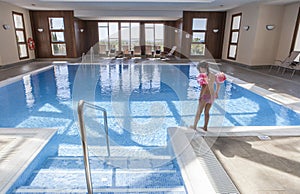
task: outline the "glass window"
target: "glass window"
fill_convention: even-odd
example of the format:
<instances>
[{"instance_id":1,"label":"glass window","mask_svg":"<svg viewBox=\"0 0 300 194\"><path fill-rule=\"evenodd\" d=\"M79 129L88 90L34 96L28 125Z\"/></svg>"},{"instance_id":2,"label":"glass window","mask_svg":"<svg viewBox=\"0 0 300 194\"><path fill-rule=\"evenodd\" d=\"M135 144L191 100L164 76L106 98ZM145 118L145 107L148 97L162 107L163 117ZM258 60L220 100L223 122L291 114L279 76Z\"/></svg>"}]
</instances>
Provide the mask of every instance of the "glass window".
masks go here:
<instances>
[{"instance_id":1,"label":"glass window","mask_svg":"<svg viewBox=\"0 0 300 194\"><path fill-rule=\"evenodd\" d=\"M205 55L205 44L191 44L191 55L197 56L201 56Z\"/></svg>"},{"instance_id":2,"label":"glass window","mask_svg":"<svg viewBox=\"0 0 300 194\"><path fill-rule=\"evenodd\" d=\"M52 55L55 56L65 56L67 55L65 38L64 35L65 34L64 29L64 18L62 17L49 17L49 27L51 38L51 47Z\"/></svg>"},{"instance_id":3,"label":"glass window","mask_svg":"<svg viewBox=\"0 0 300 194\"><path fill-rule=\"evenodd\" d=\"M108 28L109 35L108 33L109 39L109 48L115 50L113 51L118 51L119 49L119 35L118 24L119 26L118 22L109 22L108 24L109 30Z\"/></svg>"},{"instance_id":4,"label":"glass window","mask_svg":"<svg viewBox=\"0 0 300 194\"><path fill-rule=\"evenodd\" d=\"M234 17L233 16L233 20L232 29L234 30L238 30L240 28L240 24L241 16L239 15Z\"/></svg>"},{"instance_id":5,"label":"glass window","mask_svg":"<svg viewBox=\"0 0 300 194\"><path fill-rule=\"evenodd\" d=\"M14 20L14 24L16 29L23 29L24 28L23 19L23 15L17 14L13 14Z\"/></svg>"},{"instance_id":6,"label":"glass window","mask_svg":"<svg viewBox=\"0 0 300 194\"><path fill-rule=\"evenodd\" d=\"M207 18L193 18L192 22L192 38L190 55L195 56L204 56L205 54L205 50L206 44L205 46L205 41L207 26Z\"/></svg>"},{"instance_id":7,"label":"glass window","mask_svg":"<svg viewBox=\"0 0 300 194\"><path fill-rule=\"evenodd\" d=\"M55 17L51 17L50 16L49 21L50 30L64 30L64 18L60 17L56 18Z\"/></svg>"},{"instance_id":8,"label":"glass window","mask_svg":"<svg viewBox=\"0 0 300 194\"><path fill-rule=\"evenodd\" d=\"M145 31L145 39L146 45L154 45L154 32L153 28L146 28Z\"/></svg>"},{"instance_id":9,"label":"glass window","mask_svg":"<svg viewBox=\"0 0 300 194\"><path fill-rule=\"evenodd\" d=\"M118 38L118 23L116 22L110 22L109 25L109 38Z\"/></svg>"},{"instance_id":10,"label":"glass window","mask_svg":"<svg viewBox=\"0 0 300 194\"><path fill-rule=\"evenodd\" d=\"M161 51L163 50L164 40L164 25L162 24L155 24L155 43L154 41L155 49L153 50L161 50Z\"/></svg>"},{"instance_id":11,"label":"glass window","mask_svg":"<svg viewBox=\"0 0 300 194\"><path fill-rule=\"evenodd\" d=\"M19 49L19 54L20 58L24 58L28 56L27 49L27 48L26 44L20 44L18 45Z\"/></svg>"},{"instance_id":12,"label":"glass window","mask_svg":"<svg viewBox=\"0 0 300 194\"><path fill-rule=\"evenodd\" d=\"M199 42L204 43L205 41L205 32L193 32L193 40L191 41L195 42Z\"/></svg>"},{"instance_id":13,"label":"glass window","mask_svg":"<svg viewBox=\"0 0 300 194\"><path fill-rule=\"evenodd\" d=\"M25 42L24 31L16 30L17 41L18 43L23 42Z\"/></svg>"},{"instance_id":14,"label":"glass window","mask_svg":"<svg viewBox=\"0 0 300 194\"><path fill-rule=\"evenodd\" d=\"M231 43L237 43L238 41L239 32L233 32L232 34Z\"/></svg>"},{"instance_id":15,"label":"glass window","mask_svg":"<svg viewBox=\"0 0 300 194\"><path fill-rule=\"evenodd\" d=\"M193 18L193 23L192 30L206 30L207 22L207 18Z\"/></svg>"},{"instance_id":16,"label":"glass window","mask_svg":"<svg viewBox=\"0 0 300 194\"><path fill-rule=\"evenodd\" d=\"M234 58L235 58L236 54L236 50L237 46L235 45L230 45L229 53L229 57Z\"/></svg>"},{"instance_id":17,"label":"glass window","mask_svg":"<svg viewBox=\"0 0 300 194\"><path fill-rule=\"evenodd\" d=\"M100 54L104 54L109 50L108 47L109 49L108 42L109 42L108 39L108 23L106 22L100 22L98 23L99 39L99 52Z\"/></svg>"},{"instance_id":18,"label":"glass window","mask_svg":"<svg viewBox=\"0 0 300 194\"><path fill-rule=\"evenodd\" d=\"M238 45L239 35L240 26L242 15L241 13L233 15L232 14L231 27L230 32L230 36L228 48L228 53L227 58L234 60L236 59Z\"/></svg>"},{"instance_id":19,"label":"glass window","mask_svg":"<svg viewBox=\"0 0 300 194\"><path fill-rule=\"evenodd\" d=\"M24 22L23 14L19 13L13 12L13 19L15 30L16 39L18 51L19 59L24 59L29 57L27 45L26 40L26 36Z\"/></svg>"},{"instance_id":20,"label":"glass window","mask_svg":"<svg viewBox=\"0 0 300 194\"><path fill-rule=\"evenodd\" d=\"M140 23L136 22L98 22L99 40L99 50L100 54L104 54L113 53L119 50L124 51L125 54L129 54L130 51L133 51L135 46L139 46L140 44ZM119 33L119 25L121 30Z\"/></svg>"},{"instance_id":21,"label":"glass window","mask_svg":"<svg viewBox=\"0 0 300 194\"><path fill-rule=\"evenodd\" d=\"M145 34L146 54L151 54L152 52L153 51L158 50L163 51L164 43L164 24L158 23L146 23L145 26Z\"/></svg>"},{"instance_id":22,"label":"glass window","mask_svg":"<svg viewBox=\"0 0 300 194\"><path fill-rule=\"evenodd\" d=\"M52 54L56 56L59 55L66 55L66 44L51 44L52 48Z\"/></svg>"},{"instance_id":23,"label":"glass window","mask_svg":"<svg viewBox=\"0 0 300 194\"><path fill-rule=\"evenodd\" d=\"M121 23L121 47L122 51L126 52L127 53L129 52L130 48L130 24L128 23Z\"/></svg>"},{"instance_id":24,"label":"glass window","mask_svg":"<svg viewBox=\"0 0 300 194\"><path fill-rule=\"evenodd\" d=\"M131 48L129 49L134 50L134 47L136 47L140 46L140 24L138 23L131 23L131 28L130 28L131 30L130 34L131 36L131 41L130 39Z\"/></svg>"},{"instance_id":25,"label":"glass window","mask_svg":"<svg viewBox=\"0 0 300 194\"><path fill-rule=\"evenodd\" d=\"M65 42L64 36L64 32L51 32L51 36L52 42Z\"/></svg>"}]
</instances>

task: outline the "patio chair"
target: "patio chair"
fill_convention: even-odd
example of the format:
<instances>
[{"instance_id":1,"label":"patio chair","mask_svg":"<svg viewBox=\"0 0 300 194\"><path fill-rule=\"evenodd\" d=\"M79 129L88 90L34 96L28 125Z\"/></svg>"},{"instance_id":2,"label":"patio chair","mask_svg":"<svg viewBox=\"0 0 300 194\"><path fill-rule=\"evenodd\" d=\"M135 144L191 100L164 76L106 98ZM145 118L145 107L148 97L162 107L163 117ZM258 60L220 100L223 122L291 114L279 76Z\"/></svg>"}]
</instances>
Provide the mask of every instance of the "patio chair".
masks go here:
<instances>
[{"instance_id":1,"label":"patio chair","mask_svg":"<svg viewBox=\"0 0 300 194\"><path fill-rule=\"evenodd\" d=\"M177 46L173 46L171 50L166 54L162 54L161 52L161 59L165 59L175 57L174 54L177 48Z\"/></svg>"},{"instance_id":2,"label":"patio chair","mask_svg":"<svg viewBox=\"0 0 300 194\"><path fill-rule=\"evenodd\" d=\"M297 70L300 70L300 62L295 62L295 61L288 66L289 67L284 68L283 73L288 69L292 70L291 78L292 78Z\"/></svg>"},{"instance_id":3,"label":"patio chair","mask_svg":"<svg viewBox=\"0 0 300 194\"><path fill-rule=\"evenodd\" d=\"M300 51L292 51L288 57L283 60L274 60L280 63L278 65L274 64L276 65L271 65L269 71L270 72L273 66L277 66L278 67L277 72L277 74L280 70L282 66L283 70L282 74L284 74L285 70L291 66L300 53Z\"/></svg>"}]
</instances>

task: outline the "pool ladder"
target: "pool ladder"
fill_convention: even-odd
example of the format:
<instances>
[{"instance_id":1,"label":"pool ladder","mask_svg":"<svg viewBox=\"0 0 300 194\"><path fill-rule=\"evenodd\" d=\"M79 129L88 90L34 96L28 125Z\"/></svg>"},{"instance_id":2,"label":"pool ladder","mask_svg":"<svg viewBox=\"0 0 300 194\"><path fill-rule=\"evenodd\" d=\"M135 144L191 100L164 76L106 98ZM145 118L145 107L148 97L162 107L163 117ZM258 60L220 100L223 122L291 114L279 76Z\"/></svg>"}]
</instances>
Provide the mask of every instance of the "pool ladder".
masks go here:
<instances>
[{"instance_id":1,"label":"pool ladder","mask_svg":"<svg viewBox=\"0 0 300 194\"><path fill-rule=\"evenodd\" d=\"M89 160L88 147L86 138L86 134L84 118L84 106L98 110L102 111L103 113L104 120L104 124L106 136L106 140L107 150L108 156L110 156L110 151L108 135L107 113L107 111L103 108L87 102L80 100L78 103L78 110L77 108L78 114L79 124L80 128L81 140L83 150L84 158L85 171L86 181L87 185L88 193L91 194L93 193L92 184L90 167Z\"/></svg>"}]
</instances>

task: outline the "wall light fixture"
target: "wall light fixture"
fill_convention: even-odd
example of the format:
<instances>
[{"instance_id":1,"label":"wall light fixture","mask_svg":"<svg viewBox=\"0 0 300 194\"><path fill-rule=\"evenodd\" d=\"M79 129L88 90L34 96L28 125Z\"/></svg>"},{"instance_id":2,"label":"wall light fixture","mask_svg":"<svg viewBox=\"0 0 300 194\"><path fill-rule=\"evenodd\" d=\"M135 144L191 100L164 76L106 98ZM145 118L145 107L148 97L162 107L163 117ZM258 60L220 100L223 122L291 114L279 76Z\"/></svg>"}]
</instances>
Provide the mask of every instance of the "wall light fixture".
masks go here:
<instances>
[{"instance_id":1,"label":"wall light fixture","mask_svg":"<svg viewBox=\"0 0 300 194\"><path fill-rule=\"evenodd\" d=\"M273 30L275 27L275 25L271 24L270 25L266 25L266 29L269 30Z\"/></svg>"},{"instance_id":2,"label":"wall light fixture","mask_svg":"<svg viewBox=\"0 0 300 194\"><path fill-rule=\"evenodd\" d=\"M11 28L9 24L3 24L2 26L5 30L9 30Z\"/></svg>"},{"instance_id":3,"label":"wall light fixture","mask_svg":"<svg viewBox=\"0 0 300 194\"><path fill-rule=\"evenodd\" d=\"M251 28L250 27L249 25L245 25L244 27L243 25L243 29L246 31L247 31Z\"/></svg>"}]
</instances>

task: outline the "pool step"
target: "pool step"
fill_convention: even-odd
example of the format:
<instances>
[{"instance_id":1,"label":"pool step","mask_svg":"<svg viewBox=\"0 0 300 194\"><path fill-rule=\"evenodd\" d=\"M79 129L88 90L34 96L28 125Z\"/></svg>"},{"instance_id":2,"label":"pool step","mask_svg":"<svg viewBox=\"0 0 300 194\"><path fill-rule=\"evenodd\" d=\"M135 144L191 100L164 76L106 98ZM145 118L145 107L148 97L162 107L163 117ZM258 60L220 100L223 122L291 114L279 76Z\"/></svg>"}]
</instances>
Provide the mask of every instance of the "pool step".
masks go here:
<instances>
[{"instance_id":1,"label":"pool step","mask_svg":"<svg viewBox=\"0 0 300 194\"><path fill-rule=\"evenodd\" d=\"M112 157L133 157L150 158L148 157L155 158L170 157L170 151L169 147L150 147L128 146L110 146L110 153ZM83 156L83 152L82 147L81 145L75 145L63 144L59 146L58 152L58 156ZM89 151L89 155L91 156L95 155L96 156L107 156L107 147L105 146L88 146Z\"/></svg>"},{"instance_id":2,"label":"pool step","mask_svg":"<svg viewBox=\"0 0 300 194\"><path fill-rule=\"evenodd\" d=\"M173 159L170 157L159 159L154 158L149 158L119 157L109 157L111 158L103 157L90 157L90 161L89 159L91 169L109 169L113 168L130 169L143 169L147 168L152 169L174 169ZM50 157L43 165L43 169L84 169L84 164L83 157Z\"/></svg>"},{"instance_id":3,"label":"pool step","mask_svg":"<svg viewBox=\"0 0 300 194\"><path fill-rule=\"evenodd\" d=\"M107 192L111 190L110 192L120 192L128 190L130 192L166 192L166 193L174 191L181 193L186 193L179 173L175 170L161 170L139 169L134 170L132 169L116 169L96 170L92 170L93 189L100 190ZM75 190L86 192L85 187L86 189L85 175L84 170L76 170L72 169L68 170L56 169L43 169L36 172L32 175L32 179L28 185L18 188L14 193L50 193L54 191L58 191L64 193L68 193L68 191L77 191Z\"/></svg>"},{"instance_id":4,"label":"pool step","mask_svg":"<svg viewBox=\"0 0 300 194\"><path fill-rule=\"evenodd\" d=\"M143 193L143 194L147 193L156 194L154 193L161 194L186 194L185 188L183 187L174 187L172 188L111 188L93 189L94 194L95 193L128 193ZM84 189L50 189L30 188L21 188L17 190L16 194L22 194L26 193L37 194L41 193L45 194L50 193L48 194L58 193L62 193L66 194L67 193L86 194L88 190Z\"/></svg>"},{"instance_id":5,"label":"pool step","mask_svg":"<svg viewBox=\"0 0 300 194\"><path fill-rule=\"evenodd\" d=\"M179 171L176 167L175 161L169 156L148 158L134 157L90 157L90 162L93 186L96 192L117 192L124 193L128 192L133 193L186 193L184 185ZM83 157L79 156L73 157L49 157L39 170L34 171L31 176L27 181L27 183L17 189L14 193L72 193L86 193L86 184Z\"/></svg>"}]
</instances>

